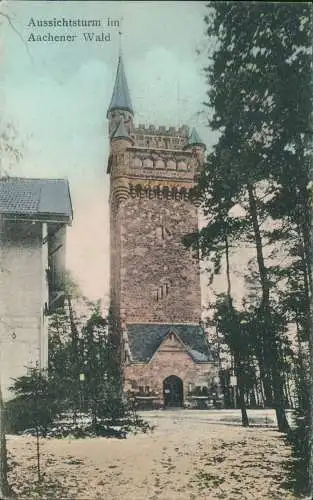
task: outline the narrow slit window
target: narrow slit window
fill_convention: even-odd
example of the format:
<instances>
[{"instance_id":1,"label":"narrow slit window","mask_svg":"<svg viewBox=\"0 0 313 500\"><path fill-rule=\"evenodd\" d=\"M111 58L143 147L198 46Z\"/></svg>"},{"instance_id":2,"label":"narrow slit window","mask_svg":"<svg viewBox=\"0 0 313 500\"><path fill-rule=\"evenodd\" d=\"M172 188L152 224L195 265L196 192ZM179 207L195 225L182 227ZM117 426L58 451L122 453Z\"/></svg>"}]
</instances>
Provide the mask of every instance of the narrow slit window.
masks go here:
<instances>
[{"instance_id":1,"label":"narrow slit window","mask_svg":"<svg viewBox=\"0 0 313 500\"><path fill-rule=\"evenodd\" d=\"M171 230L164 222L159 229L158 227L158 230L160 235L160 239L163 240L170 240L173 236L173 234Z\"/></svg>"},{"instance_id":2,"label":"narrow slit window","mask_svg":"<svg viewBox=\"0 0 313 500\"><path fill-rule=\"evenodd\" d=\"M166 284L162 284L155 292L155 294L154 296L156 301L158 302L164 298L164 297L168 296L169 292L169 285L167 282Z\"/></svg>"}]
</instances>

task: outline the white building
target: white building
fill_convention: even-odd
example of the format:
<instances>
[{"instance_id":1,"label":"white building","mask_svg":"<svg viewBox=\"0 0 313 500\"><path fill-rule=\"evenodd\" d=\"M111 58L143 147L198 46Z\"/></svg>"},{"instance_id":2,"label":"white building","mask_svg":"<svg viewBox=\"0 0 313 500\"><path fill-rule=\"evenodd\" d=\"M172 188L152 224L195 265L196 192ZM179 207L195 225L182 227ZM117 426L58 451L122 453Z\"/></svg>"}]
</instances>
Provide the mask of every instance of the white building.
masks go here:
<instances>
[{"instance_id":1,"label":"white building","mask_svg":"<svg viewBox=\"0 0 313 500\"><path fill-rule=\"evenodd\" d=\"M26 374L29 367L36 366L43 368L47 366L48 356L48 315L52 312L54 307L62 302L62 280L65 263L66 226L71 224L73 215L68 181L63 179L36 179L11 177L0 179L0 367L2 391L5 399L9 397L8 387L12 384L12 379Z\"/></svg>"}]
</instances>

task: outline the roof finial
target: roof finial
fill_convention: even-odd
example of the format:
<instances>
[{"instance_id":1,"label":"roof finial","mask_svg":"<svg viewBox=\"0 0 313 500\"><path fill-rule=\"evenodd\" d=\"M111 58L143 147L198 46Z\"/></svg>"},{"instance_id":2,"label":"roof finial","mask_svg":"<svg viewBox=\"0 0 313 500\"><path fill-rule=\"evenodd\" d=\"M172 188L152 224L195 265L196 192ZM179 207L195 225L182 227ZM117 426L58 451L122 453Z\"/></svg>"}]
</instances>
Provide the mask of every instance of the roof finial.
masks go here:
<instances>
[{"instance_id":1,"label":"roof finial","mask_svg":"<svg viewBox=\"0 0 313 500\"><path fill-rule=\"evenodd\" d=\"M122 56L122 43L123 27L122 28L123 22L123 17L121 17L120 20L119 25L119 29L118 33L119 37L119 58L123 57Z\"/></svg>"},{"instance_id":2,"label":"roof finial","mask_svg":"<svg viewBox=\"0 0 313 500\"><path fill-rule=\"evenodd\" d=\"M180 111L181 113L180 104L180 91L179 80L177 80L177 113L178 123L178 127L180 127Z\"/></svg>"},{"instance_id":3,"label":"roof finial","mask_svg":"<svg viewBox=\"0 0 313 500\"><path fill-rule=\"evenodd\" d=\"M124 68L122 53L122 49L121 38L123 32L119 31L119 51L118 64L116 76L115 83L111 100L107 113L108 113L116 109L121 110L126 110L133 114L133 110L130 97L127 81L125 73Z\"/></svg>"},{"instance_id":4,"label":"roof finial","mask_svg":"<svg viewBox=\"0 0 313 500\"><path fill-rule=\"evenodd\" d=\"M118 32L119 36L119 57L123 56L122 55L122 31L120 31Z\"/></svg>"}]
</instances>

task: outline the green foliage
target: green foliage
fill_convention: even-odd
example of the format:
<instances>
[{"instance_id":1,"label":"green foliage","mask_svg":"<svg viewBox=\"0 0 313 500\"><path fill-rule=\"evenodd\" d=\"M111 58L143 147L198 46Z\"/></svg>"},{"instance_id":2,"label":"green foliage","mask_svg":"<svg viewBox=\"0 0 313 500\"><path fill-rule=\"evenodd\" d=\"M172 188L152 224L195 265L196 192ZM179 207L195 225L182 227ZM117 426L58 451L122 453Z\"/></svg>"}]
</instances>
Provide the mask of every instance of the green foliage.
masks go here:
<instances>
[{"instance_id":1,"label":"green foliage","mask_svg":"<svg viewBox=\"0 0 313 500\"><path fill-rule=\"evenodd\" d=\"M310 338L309 295L312 285L310 237L309 175L312 107L311 76L311 9L309 3L283 4L255 2L210 2L206 22L211 51L206 71L208 86L208 103L211 113L210 127L219 133L219 139L208 158L194 193L203 200L202 207L207 218L207 225L197 234L186 239L186 243L200 249L200 257L211 260L211 281L224 270L224 256L226 260L228 300L232 297L231 281L232 277L231 267L236 251L247 246L255 248L255 259L251 261L243 275L247 283L247 294L244 298L243 309L249 316L247 329L237 325L238 314L220 302L216 304L218 312L216 318L229 350L245 359L257 358L269 401L273 390L280 429L286 430L288 426L283 414L285 396L282 389L290 374L294 372L292 350L286 334L287 325L294 322L303 337ZM282 250L284 258L276 259Z\"/></svg>"},{"instance_id":2,"label":"green foliage","mask_svg":"<svg viewBox=\"0 0 313 500\"><path fill-rule=\"evenodd\" d=\"M310 316L310 299L313 290L311 260L311 200L312 160L311 156L312 130L312 57L311 52L312 30L312 9L309 3L233 2L210 2L206 21L210 47L214 47L210 54L210 63L206 71L208 86L208 105L212 110L211 128L219 133L219 139L208 159L196 191L203 201L203 208L208 220L207 226L187 241L200 247L202 258L212 258L212 276L222 271L222 256L226 256L228 288L228 300L231 296L231 268L234 251L249 245L255 248L255 259L251 259L243 275L247 284L247 293L244 298L243 309L248 316L245 329L240 326L240 312L234 312L225 301L217 299L216 321L230 350L248 358L253 356L257 358L265 391L270 396L273 389L280 429L287 429L286 421L283 417L284 396L282 389L291 375L302 370L300 343L308 339L313 353L312 327ZM305 422L309 409L308 399L299 395L300 422ZM295 353L286 333L291 324L296 331L299 353ZM305 448L295 446L299 457L306 454ZM301 425L298 430L304 441L306 424ZM297 354L301 360L297 368ZM313 469L311 481L313 490Z\"/></svg>"},{"instance_id":3,"label":"green foliage","mask_svg":"<svg viewBox=\"0 0 313 500\"><path fill-rule=\"evenodd\" d=\"M12 176L12 171L20 161L22 158L22 153L24 144L21 142L20 135L20 131L17 131L16 126L5 118L4 117L4 110L2 104L2 115L0 119L0 150L1 160L0 173L0 177L7 177L11 174Z\"/></svg>"},{"instance_id":4,"label":"green foliage","mask_svg":"<svg viewBox=\"0 0 313 500\"><path fill-rule=\"evenodd\" d=\"M298 362L297 366L299 375L297 382L297 386L298 404L294 413L294 417L296 426L288 436L286 442L291 445L293 461L288 466L287 464L289 475L289 487L295 490L296 493L302 495L307 493L307 480L309 472L310 454L310 422L309 399L309 387L310 385L308 376L307 375L308 362L305 367Z\"/></svg>"},{"instance_id":5,"label":"green foliage","mask_svg":"<svg viewBox=\"0 0 313 500\"><path fill-rule=\"evenodd\" d=\"M218 330L223 336L225 342L229 345L231 352L240 352L243 357L248 355L249 351L249 345L251 341L249 337L249 330L246 326L247 318L247 314L237 310L232 305L230 308L228 297L222 294L218 298L216 305L216 311L214 317Z\"/></svg>"},{"instance_id":6,"label":"green foliage","mask_svg":"<svg viewBox=\"0 0 313 500\"><path fill-rule=\"evenodd\" d=\"M15 380L10 390L14 392L15 398L7 402L5 406L5 410L7 427L7 432L19 432L29 428L40 427L45 431L57 415L59 410L56 395L57 389L48 378L46 374L35 369L31 369L30 375L21 377Z\"/></svg>"},{"instance_id":7,"label":"green foliage","mask_svg":"<svg viewBox=\"0 0 313 500\"><path fill-rule=\"evenodd\" d=\"M15 396L6 406L8 432L21 432L27 429L40 428L40 433L61 437L69 435L80 437L95 435L119 435L110 427L118 425L122 433L135 428L139 428L145 431L150 427L137 416L122 390L121 372L115 346L109 333L108 319L102 317L98 304L89 304L90 309L87 321L80 322L75 316L69 303L69 314L60 310L51 317L49 343L49 366L48 373L31 370L29 375L15 380L11 389ZM91 417L91 424L82 423L78 416L79 412ZM72 415L73 423L63 422L65 415Z\"/></svg>"}]
</instances>

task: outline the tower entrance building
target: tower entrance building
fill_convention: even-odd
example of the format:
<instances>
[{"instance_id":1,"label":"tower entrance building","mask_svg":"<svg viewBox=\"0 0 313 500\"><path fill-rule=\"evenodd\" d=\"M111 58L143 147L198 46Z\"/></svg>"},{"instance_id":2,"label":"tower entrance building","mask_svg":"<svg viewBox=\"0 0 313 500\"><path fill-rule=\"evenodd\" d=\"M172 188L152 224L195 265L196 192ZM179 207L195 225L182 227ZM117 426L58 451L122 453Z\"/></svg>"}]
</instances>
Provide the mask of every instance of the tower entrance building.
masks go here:
<instances>
[{"instance_id":1,"label":"tower entrance building","mask_svg":"<svg viewBox=\"0 0 313 500\"><path fill-rule=\"evenodd\" d=\"M107 113L109 125L110 152L107 172L110 176L111 300L112 313L121 326L121 338L125 390L134 393L138 400L150 400L163 405L185 405L196 394L206 389L206 394L216 393L217 368L201 325L201 296L199 259L192 251L184 246L182 240L185 235L198 230L198 205L191 199L190 191L194 186L204 160L205 146L194 129L190 132L186 125L178 129L172 127L134 126L134 113L124 69L123 60L120 55L112 98Z\"/></svg>"}]
</instances>

